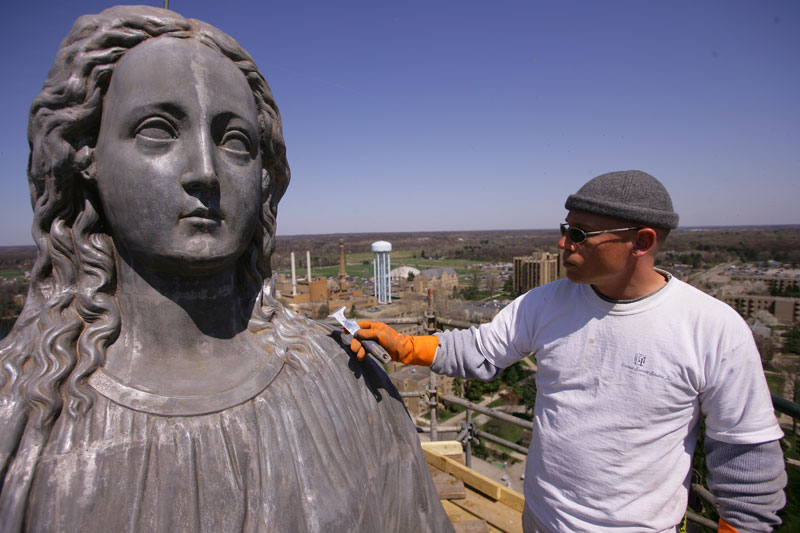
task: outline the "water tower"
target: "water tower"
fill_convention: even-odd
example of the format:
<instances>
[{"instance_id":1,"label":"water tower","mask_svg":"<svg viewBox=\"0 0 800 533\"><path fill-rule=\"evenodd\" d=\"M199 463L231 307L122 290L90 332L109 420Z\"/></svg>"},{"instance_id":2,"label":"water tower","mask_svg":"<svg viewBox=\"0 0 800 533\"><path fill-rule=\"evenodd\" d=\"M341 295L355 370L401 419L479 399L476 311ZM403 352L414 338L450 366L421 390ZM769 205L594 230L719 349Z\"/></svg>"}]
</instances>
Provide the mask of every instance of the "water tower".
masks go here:
<instances>
[{"instance_id":1,"label":"water tower","mask_svg":"<svg viewBox=\"0 0 800 533\"><path fill-rule=\"evenodd\" d=\"M374 295L379 303L391 303L390 264L391 243L384 241L378 241L371 244L371 249L373 256L374 286Z\"/></svg>"}]
</instances>

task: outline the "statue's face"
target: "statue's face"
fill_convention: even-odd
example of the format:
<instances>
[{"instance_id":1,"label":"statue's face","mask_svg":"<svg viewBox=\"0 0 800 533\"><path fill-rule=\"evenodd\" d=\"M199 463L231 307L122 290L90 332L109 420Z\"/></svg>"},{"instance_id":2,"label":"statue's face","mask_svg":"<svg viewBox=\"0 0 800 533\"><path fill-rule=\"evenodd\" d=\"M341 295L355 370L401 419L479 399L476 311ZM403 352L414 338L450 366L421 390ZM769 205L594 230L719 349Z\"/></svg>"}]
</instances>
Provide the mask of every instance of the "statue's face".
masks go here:
<instances>
[{"instance_id":1,"label":"statue's face","mask_svg":"<svg viewBox=\"0 0 800 533\"><path fill-rule=\"evenodd\" d=\"M253 95L243 74L230 60L195 40L162 37L147 41L131 49L119 62L113 74L105 100L95 156L96 166L95 177L103 208L119 253L127 260L160 274L197 276L215 273L231 265L245 250L257 226L260 208L261 168L256 107Z\"/></svg>"}]
</instances>

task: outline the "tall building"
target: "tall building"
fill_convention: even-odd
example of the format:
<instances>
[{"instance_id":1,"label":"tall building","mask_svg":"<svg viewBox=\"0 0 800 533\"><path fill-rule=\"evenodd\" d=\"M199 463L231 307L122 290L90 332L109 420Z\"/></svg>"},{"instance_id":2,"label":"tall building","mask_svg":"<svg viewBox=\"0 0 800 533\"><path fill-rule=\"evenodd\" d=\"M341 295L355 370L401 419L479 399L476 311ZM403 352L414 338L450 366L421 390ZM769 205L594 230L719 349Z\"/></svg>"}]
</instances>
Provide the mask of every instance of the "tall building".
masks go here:
<instances>
[{"instance_id":1,"label":"tall building","mask_svg":"<svg viewBox=\"0 0 800 533\"><path fill-rule=\"evenodd\" d=\"M560 252L557 254L545 252L535 252L531 256L517 257L514 258L513 286L516 294L523 294L531 289L563 277L561 263Z\"/></svg>"}]
</instances>

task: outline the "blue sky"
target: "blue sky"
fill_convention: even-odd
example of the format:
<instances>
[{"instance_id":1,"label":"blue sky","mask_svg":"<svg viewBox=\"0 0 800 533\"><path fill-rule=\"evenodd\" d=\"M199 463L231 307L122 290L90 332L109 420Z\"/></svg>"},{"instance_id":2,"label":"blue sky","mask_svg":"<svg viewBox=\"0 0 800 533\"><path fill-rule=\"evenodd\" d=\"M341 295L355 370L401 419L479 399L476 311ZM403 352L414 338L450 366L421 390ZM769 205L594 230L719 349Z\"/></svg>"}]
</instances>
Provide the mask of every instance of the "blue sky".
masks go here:
<instances>
[{"instance_id":1,"label":"blue sky","mask_svg":"<svg viewBox=\"0 0 800 533\"><path fill-rule=\"evenodd\" d=\"M279 208L278 234L553 228L564 218L563 200L589 178L607 171L638 168L654 175L669 188L682 225L800 224L800 1L521 1L409 0L401 2L352 1L244 1L172 0L170 7L188 17L203 19L234 36L253 56L270 84L282 114L293 180ZM79 14L100 12L114 1L6 2L0 27L0 103L4 123L0 132L0 245L29 244L32 219L26 178L28 109L52 62L59 44Z\"/></svg>"}]
</instances>

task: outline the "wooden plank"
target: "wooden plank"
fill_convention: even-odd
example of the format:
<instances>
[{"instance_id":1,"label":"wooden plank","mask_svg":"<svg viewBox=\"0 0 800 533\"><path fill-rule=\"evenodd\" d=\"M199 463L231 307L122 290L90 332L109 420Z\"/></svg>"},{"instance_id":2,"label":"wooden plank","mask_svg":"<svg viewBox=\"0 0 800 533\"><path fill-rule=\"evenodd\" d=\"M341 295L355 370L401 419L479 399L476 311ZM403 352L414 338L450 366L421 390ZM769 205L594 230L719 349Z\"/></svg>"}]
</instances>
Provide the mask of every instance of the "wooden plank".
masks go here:
<instances>
[{"instance_id":1,"label":"wooden plank","mask_svg":"<svg viewBox=\"0 0 800 533\"><path fill-rule=\"evenodd\" d=\"M447 459L445 472L450 473L465 484L474 489L479 491L494 500L500 499L502 486L490 478L451 459Z\"/></svg>"},{"instance_id":2,"label":"wooden plank","mask_svg":"<svg viewBox=\"0 0 800 533\"><path fill-rule=\"evenodd\" d=\"M524 511L525 502L523 494L520 493L512 489L505 487L501 487L501 494L499 500L502 503L521 513Z\"/></svg>"},{"instance_id":3,"label":"wooden plank","mask_svg":"<svg viewBox=\"0 0 800 533\"><path fill-rule=\"evenodd\" d=\"M423 448L423 453L428 464L444 472L446 471L447 458L432 451Z\"/></svg>"},{"instance_id":4,"label":"wooden plank","mask_svg":"<svg viewBox=\"0 0 800 533\"><path fill-rule=\"evenodd\" d=\"M448 517L454 525L460 522L470 522L478 520L484 523L489 533L503 533L501 530L487 523L466 510L448 501L441 501L442 504Z\"/></svg>"},{"instance_id":5,"label":"wooden plank","mask_svg":"<svg viewBox=\"0 0 800 533\"><path fill-rule=\"evenodd\" d=\"M452 449L448 446L425 446L425 444L437 444L435 443L423 443L423 451L432 473L440 498L452 500L459 497L452 485L447 486L446 478L442 478L436 471L446 472L471 488L480 492L492 499L509 508L505 511L512 513L519 513L519 519L524 509L524 496L520 493L504 486L485 476L467 467L455 460L436 453L437 449L448 451ZM496 518L496 522L501 527L505 527L504 523L501 518ZM496 508L496 515L504 514L504 509Z\"/></svg>"},{"instance_id":6,"label":"wooden plank","mask_svg":"<svg viewBox=\"0 0 800 533\"><path fill-rule=\"evenodd\" d=\"M522 525L521 521L522 513L511 509L505 505L499 502L493 502L467 487L466 491L467 497L462 500L449 500L449 501L476 516L484 520L489 524L506 533L522 533Z\"/></svg>"},{"instance_id":7,"label":"wooden plank","mask_svg":"<svg viewBox=\"0 0 800 533\"><path fill-rule=\"evenodd\" d=\"M467 521L453 522L455 533L490 533L489 529L485 521L481 520L475 520L471 521Z\"/></svg>"},{"instance_id":8,"label":"wooden plank","mask_svg":"<svg viewBox=\"0 0 800 533\"><path fill-rule=\"evenodd\" d=\"M440 499L446 500L444 499L465 498L465 492L464 483L457 479L453 476L428 465L432 476L437 493Z\"/></svg>"},{"instance_id":9,"label":"wooden plank","mask_svg":"<svg viewBox=\"0 0 800 533\"><path fill-rule=\"evenodd\" d=\"M458 521L469 521L480 520L477 516L462 508L454 504L450 501L445 500L441 502L444 509L449 519L454 523Z\"/></svg>"},{"instance_id":10,"label":"wooden plank","mask_svg":"<svg viewBox=\"0 0 800 533\"><path fill-rule=\"evenodd\" d=\"M440 455L448 456L455 455L461 455L463 452L462 444L458 441L435 441L431 442L422 442L421 444L422 448L432 451Z\"/></svg>"},{"instance_id":11,"label":"wooden plank","mask_svg":"<svg viewBox=\"0 0 800 533\"><path fill-rule=\"evenodd\" d=\"M445 457L447 457L461 464L465 464L465 460L463 452L462 454L456 455L445 455Z\"/></svg>"},{"instance_id":12,"label":"wooden plank","mask_svg":"<svg viewBox=\"0 0 800 533\"><path fill-rule=\"evenodd\" d=\"M505 488L490 478L471 469L453 460L438 454L430 450L423 448L424 455L428 464L454 476L465 484L481 492L494 500L499 500L501 496L501 488Z\"/></svg>"}]
</instances>

